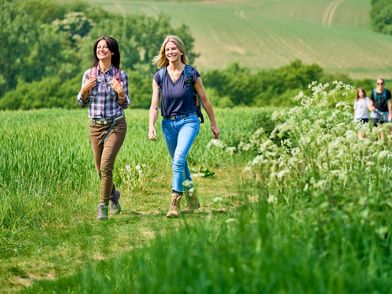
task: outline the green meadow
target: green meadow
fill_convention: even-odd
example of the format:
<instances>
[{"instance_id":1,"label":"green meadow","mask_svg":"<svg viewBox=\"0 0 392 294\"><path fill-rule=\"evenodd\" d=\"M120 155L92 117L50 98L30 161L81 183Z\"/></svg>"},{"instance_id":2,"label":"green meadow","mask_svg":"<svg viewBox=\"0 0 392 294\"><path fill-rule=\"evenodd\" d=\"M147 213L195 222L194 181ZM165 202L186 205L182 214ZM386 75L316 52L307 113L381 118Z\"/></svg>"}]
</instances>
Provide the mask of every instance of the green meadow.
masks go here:
<instances>
[{"instance_id":1,"label":"green meadow","mask_svg":"<svg viewBox=\"0 0 392 294\"><path fill-rule=\"evenodd\" d=\"M0 273L0 292L49 293L235 293L389 293L392 285L392 179L388 176L392 162L392 139L388 125L373 131L370 125L358 125L352 121L350 105L342 102L346 96L353 96L353 88L340 82L331 85L312 83L310 95L300 94L301 106L288 109L243 108L215 110L222 132L221 141L212 141L208 123L204 125L188 159L203 208L192 214L173 220L165 217L170 195L170 163L161 138L155 143L147 141L147 110L127 110L128 133L115 167L115 180L122 193L123 212L104 223L95 220L98 197L98 181L87 136L87 120L85 111L44 110L23 112L1 112L0 143L1 214ZM380 140L381 131L388 132L385 141ZM363 132L365 139L358 139L358 131Z\"/></svg>"},{"instance_id":2,"label":"green meadow","mask_svg":"<svg viewBox=\"0 0 392 294\"><path fill-rule=\"evenodd\" d=\"M213 140L208 119L201 128L188 160L202 208L176 219L165 218L170 201L171 165L157 120L158 140L152 143L147 138L148 110L130 108L125 111L128 127L126 138L116 160L113 179L121 193L122 212L101 223L96 220L99 191L99 182L88 137L87 109L48 109L0 112L0 293L348 293L390 293L392 288L392 134L389 123L374 130L370 124L356 124L352 118L352 100L356 92L352 86L336 81L329 84L313 82L295 97L298 106L290 108L254 107L214 108L221 133L221 140ZM174 26L187 24L195 41L196 51L201 54L195 64L202 69L219 69L233 62L255 69L280 67L295 59L318 64L328 71L347 73L354 78L372 78L379 75L391 78L392 38L371 32L369 21L369 0L291 0L153 1L91 1L92 4L120 13L139 13L149 15L168 14Z\"/></svg>"},{"instance_id":3,"label":"green meadow","mask_svg":"<svg viewBox=\"0 0 392 294\"><path fill-rule=\"evenodd\" d=\"M171 173L170 162L161 134L156 142L150 142L147 137L148 112L144 110L127 110L128 132L122 149L117 158L114 175L122 195L123 212L105 224L96 222L96 210L99 198L98 177L95 171L91 147L88 138L88 124L86 110L5 111L0 113L2 123L0 129L0 192L2 199L0 206L0 269L1 293L21 288L41 279L54 279L74 272L89 263L120 255L147 244L158 235L183 227L184 223L165 219L171 195ZM227 214L240 205L240 195L237 185L240 181L241 162L246 162L246 156L241 155L235 156L207 147L212 136L207 123L202 128L189 160L203 207L194 217L190 216L187 220L211 218L217 221L228 218ZM217 115L222 131L222 136L232 145L254 132L253 122L263 122L266 111L258 109L239 109L235 110L218 110Z\"/></svg>"},{"instance_id":4,"label":"green meadow","mask_svg":"<svg viewBox=\"0 0 392 294\"><path fill-rule=\"evenodd\" d=\"M195 49L200 55L195 64L203 69L216 69L226 67L229 63L236 62L255 69L274 68L285 65L298 58L306 63L316 63L329 72L347 73L351 78L373 78L379 76L392 78L392 37L376 33L371 30L369 17L370 0L278 0L274 1L258 0L237 1L233 0L211 1L137 1L127 0L115 1L95 0L89 2L114 12L144 14L154 17L160 13L169 15L174 26L187 25L195 39Z\"/></svg>"}]
</instances>

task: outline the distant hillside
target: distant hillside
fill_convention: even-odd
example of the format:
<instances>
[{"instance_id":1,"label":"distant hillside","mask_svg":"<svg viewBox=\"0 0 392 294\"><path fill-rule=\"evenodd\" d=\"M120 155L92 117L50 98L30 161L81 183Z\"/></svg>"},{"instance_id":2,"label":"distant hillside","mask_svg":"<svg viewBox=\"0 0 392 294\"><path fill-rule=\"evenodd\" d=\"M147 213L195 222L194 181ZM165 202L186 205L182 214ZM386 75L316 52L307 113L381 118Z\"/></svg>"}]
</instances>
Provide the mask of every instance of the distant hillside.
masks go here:
<instances>
[{"instance_id":1,"label":"distant hillside","mask_svg":"<svg viewBox=\"0 0 392 294\"><path fill-rule=\"evenodd\" d=\"M352 78L373 78L377 76L392 78L392 37L372 32L369 18L370 0L261 0L237 1L233 0L209 1L141 1L121 0L115 1L89 0L96 5L100 5L108 10L123 13L144 13L148 15L163 13L170 15L174 25L187 24L196 40L195 49L200 55L195 64L202 69L212 69L221 68L232 62L238 62L242 65L254 68L273 68L284 65L295 59L300 59L306 63L316 63L328 71L348 73Z\"/></svg>"}]
</instances>

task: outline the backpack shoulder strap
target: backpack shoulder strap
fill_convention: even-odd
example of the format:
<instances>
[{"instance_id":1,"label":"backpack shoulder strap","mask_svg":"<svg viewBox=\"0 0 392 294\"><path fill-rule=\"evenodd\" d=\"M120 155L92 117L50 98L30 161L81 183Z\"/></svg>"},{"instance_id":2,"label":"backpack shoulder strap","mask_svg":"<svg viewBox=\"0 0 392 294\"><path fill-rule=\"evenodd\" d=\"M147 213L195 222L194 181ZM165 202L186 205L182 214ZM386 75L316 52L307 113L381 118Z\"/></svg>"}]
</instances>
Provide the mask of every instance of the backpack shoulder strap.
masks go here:
<instances>
[{"instance_id":1,"label":"backpack shoulder strap","mask_svg":"<svg viewBox=\"0 0 392 294\"><path fill-rule=\"evenodd\" d=\"M95 77L99 76L98 75L98 65L91 67L90 70L90 77L93 75ZM93 72L94 70L94 74Z\"/></svg>"},{"instance_id":2,"label":"backpack shoulder strap","mask_svg":"<svg viewBox=\"0 0 392 294\"><path fill-rule=\"evenodd\" d=\"M184 75L187 81L188 80L190 79L193 83L193 80L191 74L191 66L188 64L186 64L184 68Z\"/></svg>"},{"instance_id":3,"label":"backpack shoulder strap","mask_svg":"<svg viewBox=\"0 0 392 294\"><path fill-rule=\"evenodd\" d=\"M117 70L117 68L113 66L113 71L114 71L113 75L115 79L116 78L120 83L121 79L121 71L120 66ZM116 77L117 75L117 79Z\"/></svg>"},{"instance_id":4,"label":"backpack shoulder strap","mask_svg":"<svg viewBox=\"0 0 392 294\"><path fill-rule=\"evenodd\" d=\"M193 79L191 75L191 69L192 69L191 65L187 64L186 63L184 70L185 81L187 84L191 84L194 91L195 101L196 110L197 114L200 119L200 123L204 123L204 118L203 114L201 110L201 104L200 97L197 92L194 88L194 83Z\"/></svg>"}]
</instances>

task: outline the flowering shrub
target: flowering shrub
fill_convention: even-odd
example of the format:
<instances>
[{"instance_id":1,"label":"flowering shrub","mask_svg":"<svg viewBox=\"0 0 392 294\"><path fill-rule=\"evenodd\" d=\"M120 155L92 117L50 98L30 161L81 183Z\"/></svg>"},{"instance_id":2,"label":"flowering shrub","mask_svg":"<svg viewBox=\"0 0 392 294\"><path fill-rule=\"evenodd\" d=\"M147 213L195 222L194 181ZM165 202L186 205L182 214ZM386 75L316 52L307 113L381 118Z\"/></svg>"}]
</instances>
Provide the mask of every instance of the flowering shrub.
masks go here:
<instances>
[{"instance_id":1,"label":"flowering shrub","mask_svg":"<svg viewBox=\"0 0 392 294\"><path fill-rule=\"evenodd\" d=\"M269 204L294 205L306 204L311 206L306 215L294 210L292 214L302 221L308 221L317 227L323 222L349 220L359 224L366 224L372 232L386 239L391 228L392 190L392 178L390 174L392 163L392 152L388 141L392 138L389 133L385 142L379 139L379 132L387 132L390 126L386 125L373 131L370 124L360 125L354 121L351 106L346 102L350 96L354 98L354 90L352 86L337 82L331 84L322 84L314 82L309 85L312 95L306 96L302 91L297 97L300 101L300 106L282 111L276 111L273 115L273 119L278 124L269 136L265 134L262 128L257 130L246 142L241 142L235 149L240 152L254 151L254 158L244 167L244 172L255 185L262 200ZM228 151L228 146L221 142L215 144ZM364 139L358 139L358 130L366 134Z\"/></svg>"}]
</instances>

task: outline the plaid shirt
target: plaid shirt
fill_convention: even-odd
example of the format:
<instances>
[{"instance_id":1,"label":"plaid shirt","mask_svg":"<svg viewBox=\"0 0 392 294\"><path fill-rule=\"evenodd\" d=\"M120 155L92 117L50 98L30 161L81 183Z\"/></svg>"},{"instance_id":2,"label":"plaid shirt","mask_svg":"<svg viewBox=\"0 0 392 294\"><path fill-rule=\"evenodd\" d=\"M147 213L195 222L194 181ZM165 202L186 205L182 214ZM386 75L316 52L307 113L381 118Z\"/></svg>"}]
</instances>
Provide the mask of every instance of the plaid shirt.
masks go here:
<instances>
[{"instance_id":1,"label":"plaid shirt","mask_svg":"<svg viewBox=\"0 0 392 294\"><path fill-rule=\"evenodd\" d=\"M91 74L97 76L97 84L89 93L87 100L83 101L81 92L78 93L77 99L80 106L85 108L89 103L88 118L108 118L123 115L123 109L128 107L130 103L130 99L128 95L128 75L123 71L121 71L121 82L123 86L126 98L124 104L120 106L117 93L110 87L110 82L114 77L114 75L119 76L118 69L112 66L105 74L100 70L99 66L94 67L94 68L86 70L84 73L82 81L82 87L89 78Z\"/></svg>"}]
</instances>

